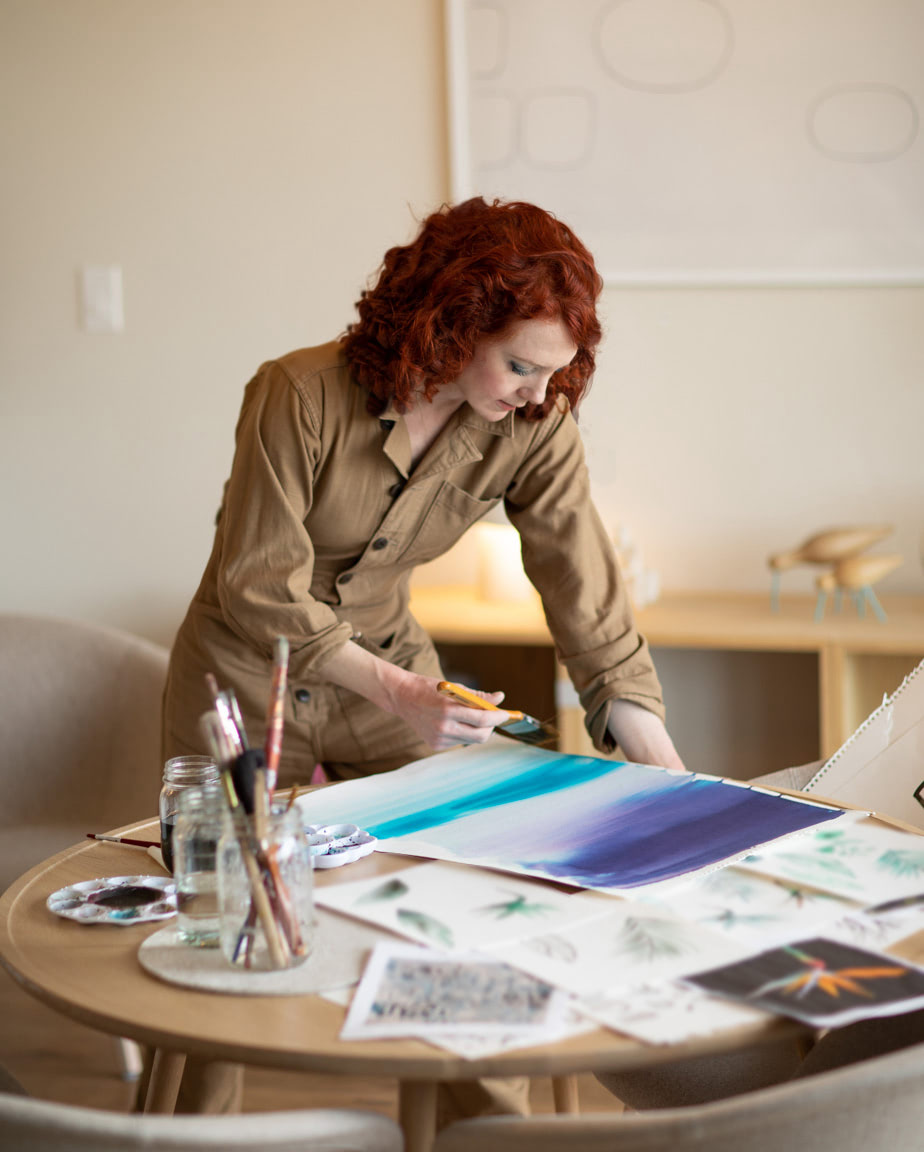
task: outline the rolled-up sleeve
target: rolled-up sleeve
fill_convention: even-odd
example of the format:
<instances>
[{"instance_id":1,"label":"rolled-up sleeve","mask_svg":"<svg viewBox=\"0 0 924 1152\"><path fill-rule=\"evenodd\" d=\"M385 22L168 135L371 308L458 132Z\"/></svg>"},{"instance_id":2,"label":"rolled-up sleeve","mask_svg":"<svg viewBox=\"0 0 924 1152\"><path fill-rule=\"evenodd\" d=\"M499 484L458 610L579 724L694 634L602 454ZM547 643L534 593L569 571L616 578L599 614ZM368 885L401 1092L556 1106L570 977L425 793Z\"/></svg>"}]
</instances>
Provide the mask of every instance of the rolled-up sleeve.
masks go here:
<instances>
[{"instance_id":1,"label":"rolled-up sleeve","mask_svg":"<svg viewBox=\"0 0 924 1152\"><path fill-rule=\"evenodd\" d=\"M525 571L539 592L556 649L578 693L585 712L585 724L596 748L610 752L615 745L607 730L611 702L619 698L633 701L664 718L661 688L645 641L636 628L632 607L612 543L593 504L580 434L570 412L555 412L544 422L506 495L506 510L521 537Z\"/></svg>"}]
</instances>

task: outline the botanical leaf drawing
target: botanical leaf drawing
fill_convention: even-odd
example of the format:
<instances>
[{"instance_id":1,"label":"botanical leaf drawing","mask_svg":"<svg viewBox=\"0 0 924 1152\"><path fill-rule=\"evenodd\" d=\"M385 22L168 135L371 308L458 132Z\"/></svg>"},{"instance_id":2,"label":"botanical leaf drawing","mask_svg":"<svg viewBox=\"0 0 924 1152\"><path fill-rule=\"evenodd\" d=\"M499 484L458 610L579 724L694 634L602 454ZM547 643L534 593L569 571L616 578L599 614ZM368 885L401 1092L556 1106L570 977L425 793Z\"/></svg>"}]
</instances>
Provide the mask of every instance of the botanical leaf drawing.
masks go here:
<instances>
[{"instance_id":1,"label":"botanical leaf drawing","mask_svg":"<svg viewBox=\"0 0 924 1152\"><path fill-rule=\"evenodd\" d=\"M578 953L574 945L563 937L556 934L548 934L543 936L533 937L524 941L525 946L538 953L554 960L565 963L574 963L577 959Z\"/></svg>"},{"instance_id":2,"label":"botanical leaf drawing","mask_svg":"<svg viewBox=\"0 0 924 1152\"><path fill-rule=\"evenodd\" d=\"M893 849L885 852L876 861L877 866L896 876L909 877L924 875L924 853L905 849Z\"/></svg>"},{"instance_id":3,"label":"botanical leaf drawing","mask_svg":"<svg viewBox=\"0 0 924 1152\"><path fill-rule=\"evenodd\" d=\"M758 926L776 922L780 918L771 913L745 913L736 911L732 908L727 907L718 910L702 918L703 922L716 924L724 930L732 930L738 927Z\"/></svg>"},{"instance_id":4,"label":"botanical leaf drawing","mask_svg":"<svg viewBox=\"0 0 924 1152\"><path fill-rule=\"evenodd\" d=\"M872 850L869 844L861 838L852 836L843 830L833 829L820 829L813 834L814 846L814 851L827 854L855 857L868 854Z\"/></svg>"},{"instance_id":5,"label":"botanical leaf drawing","mask_svg":"<svg viewBox=\"0 0 924 1152\"><path fill-rule=\"evenodd\" d=\"M511 916L520 915L528 917L547 914L556 910L553 905L536 902L530 903L524 894L512 894L510 899L478 908L474 911L483 914L493 914L496 919L505 919Z\"/></svg>"},{"instance_id":6,"label":"botanical leaf drawing","mask_svg":"<svg viewBox=\"0 0 924 1152\"><path fill-rule=\"evenodd\" d=\"M726 868L717 871L707 876L703 883L703 889L710 894L722 897L728 900L736 900L745 904L755 897L760 886L749 877L742 873Z\"/></svg>"},{"instance_id":7,"label":"botanical leaf drawing","mask_svg":"<svg viewBox=\"0 0 924 1152\"><path fill-rule=\"evenodd\" d=\"M807 889L795 884L780 883L779 886L786 892L786 903L794 903L796 907L801 908L809 904L825 901L840 902L840 898L831 893L811 889Z\"/></svg>"},{"instance_id":8,"label":"botanical leaf drawing","mask_svg":"<svg viewBox=\"0 0 924 1152\"><path fill-rule=\"evenodd\" d=\"M454 944L454 939L451 931L445 924L425 913L409 909L399 908L396 913L397 918L402 924L448 948L452 948Z\"/></svg>"},{"instance_id":9,"label":"botanical leaf drawing","mask_svg":"<svg viewBox=\"0 0 924 1152\"><path fill-rule=\"evenodd\" d=\"M356 904L362 904L385 901L397 898L408 893L409 887L402 879L394 878L386 881L357 899Z\"/></svg>"},{"instance_id":10,"label":"botanical leaf drawing","mask_svg":"<svg viewBox=\"0 0 924 1152\"><path fill-rule=\"evenodd\" d=\"M651 960L666 956L676 956L696 951L695 944L688 938L688 926L676 921L628 916L617 933L616 951L641 959Z\"/></svg>"},{"instance_id":11,"label":"botanical leaf drawing","mask_svg":"<svg viewBox=\"0 0 924 1152\"><path fill-rule=\"evenodd\" d=\"M845 915L833 925L831 931L837 934L848 934L856 944L876 943L887 939L896 922L896 918L885 916L875 916L858 912L853 912Z\"/></svg>"},{"instance_id":12,"label":"botanical leaf drawing","mask_svg":"<svg viewBox=\"0 0 924 1152\"><path fill-rule=\"evenodd\" d=\"M821 882L827 877L845 880L856 880L856 873L842 861L834 857L792 852L794 853L778 853L770 857L752 857L757 863L770 859L778 861L785 868L807 878L818 877Z\"/></svg>"}]
</instances>

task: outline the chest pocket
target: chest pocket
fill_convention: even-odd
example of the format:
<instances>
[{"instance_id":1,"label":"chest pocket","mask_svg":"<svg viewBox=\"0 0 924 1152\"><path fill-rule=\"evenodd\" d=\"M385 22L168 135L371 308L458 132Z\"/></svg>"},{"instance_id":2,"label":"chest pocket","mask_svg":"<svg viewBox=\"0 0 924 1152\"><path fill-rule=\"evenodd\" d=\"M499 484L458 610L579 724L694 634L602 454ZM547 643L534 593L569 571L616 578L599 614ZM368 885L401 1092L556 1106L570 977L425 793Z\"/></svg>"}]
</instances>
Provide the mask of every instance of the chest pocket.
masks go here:
<instances>
[{"instance_id":1,"label":"chest pocket","mask_svg":"<svg viewBox=\"0 0 924 1152\"><path fill-rule=\"evenodd\" d=\"M466 530L499 503L501 497L480 500L447 481L442 484L430 506L426 512L418 530L399 557L403 562L417 564L428 562L443 554L460 539Z\"/></svg>"}]
</instances>

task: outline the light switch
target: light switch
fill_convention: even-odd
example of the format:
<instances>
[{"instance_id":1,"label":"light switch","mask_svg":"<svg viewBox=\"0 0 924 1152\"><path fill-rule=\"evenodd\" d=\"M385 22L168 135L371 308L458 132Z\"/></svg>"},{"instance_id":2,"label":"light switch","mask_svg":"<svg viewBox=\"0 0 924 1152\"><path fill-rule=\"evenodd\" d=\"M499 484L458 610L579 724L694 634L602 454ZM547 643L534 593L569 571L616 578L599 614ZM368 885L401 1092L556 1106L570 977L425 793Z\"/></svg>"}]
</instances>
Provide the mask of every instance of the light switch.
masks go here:
<instances>
[{"instance_id":1,"label":"light switch","mask_svg":"<svg viewBox=\"0 0 924 1152\"><path fill-rule=\"evenodd\" d=\"M124 328L122 269L117 265L88 265L82 267L80 274L80 294L82 323L86 332L121 332Z\"/></svg>"}]
</instances>

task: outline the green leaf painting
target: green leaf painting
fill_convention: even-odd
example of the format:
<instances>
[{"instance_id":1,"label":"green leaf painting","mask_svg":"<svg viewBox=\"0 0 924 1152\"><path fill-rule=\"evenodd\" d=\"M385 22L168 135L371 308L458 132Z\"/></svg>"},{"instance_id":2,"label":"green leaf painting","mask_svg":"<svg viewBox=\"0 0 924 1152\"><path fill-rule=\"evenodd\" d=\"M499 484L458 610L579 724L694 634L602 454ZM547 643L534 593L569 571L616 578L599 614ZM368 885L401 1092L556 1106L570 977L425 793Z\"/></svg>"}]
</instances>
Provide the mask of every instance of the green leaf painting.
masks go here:
<instances>
[{"instance_id":1,"label":"green leaf painting","mask_svg":"<svg viewBox=\"0 0 924 1152\"><path fill-rule=\"evenodd\" d=\"M907 877L924 876L924 852L917 852L909 850L892 849L885 852L876 860L877 866L896 876Z\"/></svg>"},{"instance_id":2,"label":"green leaf painting","mask_svg":"<svg viewBox=\"0 0 924 1152\"><path fill-rule=\"evenodd\" d=\"M356 899L356 905L389 901L407 894L409 890L408 885L400 879L394 878L385 882Z\"/></svg>"},{"instance_id":3,"label":"green leaf painting","mask_svg":"<svg viewBox=\"0 0 924 1152\"><path fill-rule=\"evenodd\" d=\"M677 921L653 918L628 916L617 933L616 950L633 958L651 960L666 956L677 956L696 951L696 947L689 938L689 926Z\"/></svg>"},{"instance_id":4,"label":"green leaf painting","mask_svg":"<svg viewBox=\"0 0 924 1152\"><path fill-rule=\"evenodd\" d=\"M530 902L524 894L512 894L510 899L487 905L474 910L479 914L492 915L499 920L514 916L532 917L545 915L556 910L553 905L539 902Z\"/></svg>"},{"instance_id":5,"label":"green leaf painting","mask_svg":"<svg viewBox=\"0 0 924 1152\"><path fill-rule=\"evenodd\" d=\"M452 948L454 944L454 937L448 926L435 918L425 913L411 909L399 908L396 913L398 921L404 926L448 948Z\"/></svg>"}]
</instances>

